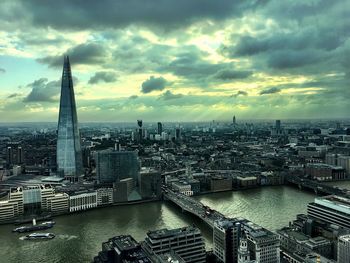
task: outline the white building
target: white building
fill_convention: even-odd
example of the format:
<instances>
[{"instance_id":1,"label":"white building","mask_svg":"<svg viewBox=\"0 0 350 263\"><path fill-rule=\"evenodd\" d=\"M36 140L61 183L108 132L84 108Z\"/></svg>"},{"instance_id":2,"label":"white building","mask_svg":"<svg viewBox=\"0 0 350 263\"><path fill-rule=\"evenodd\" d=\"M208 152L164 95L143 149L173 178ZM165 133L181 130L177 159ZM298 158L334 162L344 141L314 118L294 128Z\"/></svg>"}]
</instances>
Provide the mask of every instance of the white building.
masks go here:
<instances>
[{"instance_id":1,"label":"white building","mask_svg":"<svg viewBox=\"0 0 350 263\"><path fill-rule=\"evenodd\" d=\"M338 240L338 248L337 255L338 263L349 263L350 261L350 235L343 235L345 236L340 236Z\"/></svg>"},{"instance_id":2,"label":"white building","mask_svg":"<svg viewBox=\"0 0 350 263\"><path fill-rule=\"evenodd\" d=\"M11 202L7 200L8 201L0 201L0 222L4 222L12 220L12 219L18 215L18 203L14 202Z\"/></svg>"},{"instance_id":3,"label":"white building","mask_svg":"<svg viewBox=\"0 0 350 263\"><path fill-rule=\"evenodd\" d=\"M56 214L65 213L69 211L69 195L65 193L57 193L47 199L47 209L54 214Z\"/></svg>"},{"instance_id":4,"label":"white building","mask_svg":"<svg viewBox=\"0 0 350 263\"><path fill-rule=\"evenodd\" d=\"M183 194L188 196L192 196L193 195L193 191L191 189L191 185L186 183L178 182L173 182L172 184L172 188L176 191L177 191Z\"/></svg>"},{"instance_id":5,"label":"white building","mask_svg":"<svg viewBox=\"0 0 350 263\"><path fill-rule=\"evenodd\" d=\"M70 212L74 212L78 211L85 210L97 207L97 192L95 191L93 192L83 193L76 195L70 196L69 199L69 210Z\"/></svg>"}]
</instances>

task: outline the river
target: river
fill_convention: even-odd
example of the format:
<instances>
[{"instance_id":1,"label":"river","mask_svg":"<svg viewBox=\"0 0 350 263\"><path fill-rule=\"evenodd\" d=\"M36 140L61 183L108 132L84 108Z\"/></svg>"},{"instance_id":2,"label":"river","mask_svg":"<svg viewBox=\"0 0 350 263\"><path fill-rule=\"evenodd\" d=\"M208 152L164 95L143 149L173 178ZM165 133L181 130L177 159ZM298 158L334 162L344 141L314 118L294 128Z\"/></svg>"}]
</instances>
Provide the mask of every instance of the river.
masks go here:
<instances>
[{"instance_id":1,"label":"river","mask_svg":"<svg viewBox=\"0 0 350 263\"><path fill-rule=\"evenodd\" d=\"M207 225L188 213L182 213L180 209L173 204L160 201L156 202L124 206L118 206L102 208L55 218L56 224L51 231L56 235L56 239L45 241L23 241L18 238L24 234L10 233L14 225L6 225L0 226L0 262L91 262L93 258L101 249L101 243L114 235L130 234L137 240L143 240L147 231L163 228L174 228L194 224L198 226L202 232L208 249L212 246L212 231ZM271 186L236 192L227 192L204 195L195 197L197 199L228 216L235 217L244 217L268 229L273 230L286 226L299 213L305 213L307 204L313 201L315 195L310 192L305 192L289 186ZM350 182L341 182L345 185L350 187Z\"/></svg>"}]
</instances>

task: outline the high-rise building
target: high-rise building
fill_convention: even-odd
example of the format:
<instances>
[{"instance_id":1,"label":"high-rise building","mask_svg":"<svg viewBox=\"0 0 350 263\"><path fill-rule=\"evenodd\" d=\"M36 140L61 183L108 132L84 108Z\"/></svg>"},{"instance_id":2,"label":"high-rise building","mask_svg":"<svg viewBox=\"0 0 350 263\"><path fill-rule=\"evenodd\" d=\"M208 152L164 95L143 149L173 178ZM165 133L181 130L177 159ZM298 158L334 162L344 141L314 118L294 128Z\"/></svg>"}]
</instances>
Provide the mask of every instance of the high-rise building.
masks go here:
<instances>
[{"instance_id":1,"label":"high-rise building","mask_svg":"<svg viewBox=\"0 0 350 263\"><path fill-rule=\"evenodd\" d=\"M187 263L197 262L199 263L206 262L206 257L204 240L199 229L194 227L182 227L184 228L172 229L164 229L153 231L149 231L145 239L144 246L147 251L152 252L158 255L166 253L173 251L177 254Z\"/></svg>"},{"instance_id":2,"label":"high-rise building","mask_svg":"<svg viewBox=\"0 0 350 263\"><path fill-rule=\"evenodd\" d=\"M61 91L58 127L57 150L57 166L59 174L75 182L83 173L82 160L82 154L79 130L78 127L78 123L72 77L70 64L68 56L65 56L62 76Z\"/></svg>"},{"instance_id":3,"label":"high-rise building","mask_svg":"<svg viewBox=\"0 0 350 263\"><path fill-rule=\"evenodd\" d=\"M162 125L161 121L160 123L159 121L157 124L157 132L160 136L161 135L163 130Z\"/></svg>"},{"instance_id":4,"label":"high-rise building","mask_svg":"<svg viewBox=\"0 0 350 263\"><path fill-rule=\"evenodd\" d=\"M6 153L6 159L7 165L8 167L12 167L15 165L20 165L24 163L24 152L21 144L19 143L21 142L11 142L7 144Z\"/></svg>"},{"instance_id":5,"label":"high-rise building","mask_svg":"<svg viewBox=\"0 0 350 263\"><path fill-rule=\"evenodd\" d=\"M181 130L179 126L177 128L176 126L175 133L175 140L180 140L181 138Z\"/></svg>"},{"instance_id":6,"label":"high-rise building","mask_svg":"<svg viewBox=\"0 0 350 263\"><path fill-rule=\"evenodd\" d=\"M231 220L227 219L227 220L214 221L213 236L213 251L215 255L221 262L226 263L237 263L237 252L239 244L240 224L237 220L233 219Z\"/></svg>"},{"instance_id":7,"label":"high-rise building","mask_svg":"<svg viewBox=\"0 0 350 263\"><path fill-rule=\"evenodd\" d=\"M143 121L141 120L137 120L138 130L137 132L138 136L138 140L141 141L142 141L143 137Z\"/></svg>"},{"instance_id":8,"label":"high-rise building","mask_svg":"<svg viewBox=\"0 0 350 263\"><path fill-rule=\"evenodd\" d=\"M338 263L346 263L350 262L350 235L339 236L338 242L337 257Z\"/></svg>"},{"instance_id":9,"label":"high-rise building","mask_svg":"<svg viewBox=\"0 0 350 263\"><path fill-rule=\"evenodd\" d=\"M141 197L145 199L148 198L156 198L160 197L161 193L161 183L162 183L161 179L161 175L159 171L153 169L147 168L145 168L140 171L139 178L139 186Z\"/></svg>"},{"instance_id":10,"label":"high-rise building","mask_svg":"<svg viewBox=\"0 0 350 263\"><path fill-rule=\"evenodd\" d=\"M232 124L235 125L236 125L236 116L233 116Z\"/></svg>"},{"instance_id":11,"label":"high-rise building","mask_svg":"<svg viewBox=\"0 0 350 263\"><path fill-rule=\"evenodd\" d=\"M276 122L275 127L277 131L280 131L281 129L281 120L276 120Z\"/></svg>"},{"instance_id":12,"label":"high-rise building","mask_svg":"<svg viewBox=\"0 0 350 263\"><path fill-rule=\"evenodd\" d=\"M342 197L332 195L332 196L321 197L317 197L313 203L308 204L307 211L308 216L312 218L320 220L329 224L333 224L350 230L350 199Z\"/></svg>"},{"instance_id":13,"label":"high-rise building","mask_svg":"<svg viewBox=\"0 0 350 263\"><path fill-rule=\"evenodd\" d=\"M132 178L136 183L138 179L139 169L139 162L137 154L135 151L117 151L105 150L97 152L95 156L96 164L96 169L97 179L99 183L111 183L118 182L123 179L128 178Z\"/></svg>"}]
</instances>

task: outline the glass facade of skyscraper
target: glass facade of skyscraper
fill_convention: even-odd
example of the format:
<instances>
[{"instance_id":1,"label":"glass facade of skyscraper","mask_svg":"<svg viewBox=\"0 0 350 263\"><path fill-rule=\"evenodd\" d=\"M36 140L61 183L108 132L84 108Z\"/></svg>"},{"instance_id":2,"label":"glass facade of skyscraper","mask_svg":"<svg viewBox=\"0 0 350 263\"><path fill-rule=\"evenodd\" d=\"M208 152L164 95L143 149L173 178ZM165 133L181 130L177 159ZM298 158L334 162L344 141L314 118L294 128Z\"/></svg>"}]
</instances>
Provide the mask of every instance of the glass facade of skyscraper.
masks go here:
<instances>
[{"instance_id":1,"label":"glass facade of skyscraper","mask_svg":"<svg viewBox=\"0 0 350 263\"><path fill-rule=\"evenodd\" d=\"M65 177L71 177L75 178L79 176L83 173L82 162L82 155L76 108L73 85L71 70L68 55L64 59L64 64L62 77L61 92L58 127L57 150L57 166L59 174Z\"/></svg>"}]
</instances>

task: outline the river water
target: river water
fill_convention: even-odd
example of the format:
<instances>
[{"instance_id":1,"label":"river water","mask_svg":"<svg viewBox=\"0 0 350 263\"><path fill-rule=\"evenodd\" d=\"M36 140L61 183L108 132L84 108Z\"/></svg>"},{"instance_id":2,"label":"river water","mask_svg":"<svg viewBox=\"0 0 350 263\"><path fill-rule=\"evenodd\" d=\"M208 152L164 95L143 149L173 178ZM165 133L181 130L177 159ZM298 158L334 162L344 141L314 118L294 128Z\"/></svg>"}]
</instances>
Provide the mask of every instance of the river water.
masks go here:
<instances>
[{"instance_id":1,"label":"river water","mask_svg":"<svg viewBox=\"0 0 350 263\"><path fill-rule=\"evenodd\" d=\"M56 239L45 241L25 241L19 239L24 234L11 233L13 225L0 226L0 262L91 262L93 258L101 249L101 243L116 235L125 234L130 234L137 240L143 240L147 231L163 228L174 228L194 224L199 227L206 241L206 245L208 249L212 246L212 230L197 218L187 213L182 213L180 209L171 203L159 202L148 203L125 206L118 206L102 208L55 218L56 224L51 231L56 235ZM299 213L305 213L307 204L313 201L315 195L310 192L306 192L287 186L274 186L235 192L228 192L211 194L195 197L195 198L228 216L235 217L244 217L268 229L273 230L286 226ZM343 187L350 187L350 182L342 182Z\"/></svg>"}]
</instances>

